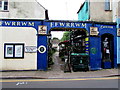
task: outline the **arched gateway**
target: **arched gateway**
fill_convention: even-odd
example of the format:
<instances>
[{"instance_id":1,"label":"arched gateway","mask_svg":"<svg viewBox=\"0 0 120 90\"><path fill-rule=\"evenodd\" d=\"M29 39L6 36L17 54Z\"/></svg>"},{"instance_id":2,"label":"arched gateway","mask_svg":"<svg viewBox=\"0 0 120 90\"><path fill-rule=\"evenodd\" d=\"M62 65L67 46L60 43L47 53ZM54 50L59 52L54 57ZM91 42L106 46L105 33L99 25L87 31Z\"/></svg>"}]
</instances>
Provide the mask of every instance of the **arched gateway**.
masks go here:
<instances>
[{"instance_id":1,"label":"arched gateway","mask_svg":"<svg viewBox=\"0 0 120 90\"><path fill-rule=\"evenodd\" d=\"M78 32L76 33L83 33L81 34L82 36L85 32L85 36L84 40L86 41L85 46L85 54L86 52L89 56L89 64L90 70L96 70L104 68L117 68L117 36L116 23L108 23L92 22L88 21L84 22L80 21L66 21L48 20L49 21L43 20L20 20L12 19L14 20L9 19L5 19L1 21L0 20L0 25L3 27L23 27L21 28L27 27L26 29L32 28L36 29L37 33L36 35L37 39L35 43L34 41L32 42L37 44L36 48L31 46L35 46L32 43L31 39L35 37L32 37L32 34L35 34L33 33L27 33L26 36L27 42L26 44L26 40L22 39L15 42L14 40L9 42L9 40L6 41L2 40L2 44L0 44L2 48L0 48L0 49L5 50L7 51L6 47L9 47L13 42L14 46L13 44L14 47L16 42L19 46L19 42L20 43L24 44L24 47L20 46L26 50L21 54L24 54L24 57L20 58L16 58L14 55L18 55L16 53L12 53L14 57L9 57L9 54L7 58L5 57L4 56L8 53L3 53L0 57L1 60L5 60L9 63L8 59L12 58L21 60L21 64L25 59L28 64L34 64L29 62L26 57L28 55L30 60L30 55L33 54L36 56L37 54L37 60L33 60L35 65L32 67L27 67L28 69L47 70L48 64L48 42L49 32L52 30L60 31L58 30L68 31L77 30ZM109 51L113 56L109 59L113 59L111 60L106 60L105 62L103 59L104 51L102 42L104 42L105 36L106 35L107 35L109 34L113 37L109 38L108 36L109 40L109 44L110 43L112 42L111 47L115 47L114 48ZM22 65L23 68L19 68L20 70L26 68L25 65ZM27 39L27 36L30 34L31 36L31 38ZM15 68L13 67L15 66L11 65L11 69ZM8 46L3 46L1 45L6 45L6 42ZM4 64L2 68L6 68L4 66ZM14 28L13 33L15 29L16 31L16 28ZM4 35L6 32L5 33L1 35L4 36ZM19 28L19 32L20 34L20 30ZM29 43L30 41L31 43L30 45ZM14 63L17 61L13 61ZM103 63L104 65L104 67L103 68ZM15 38L14 36L13 40ZM3 28L2 30L4 30ZM16 34L15 32L14 34ZM108 52L107 50L106 52ZM102 62L104 61L104 63ZM112 60L112 64L111 62ZM12 35L11 36L12 38ZM9 44L10 42L10 45ZM11 48L12 50L12 47Z\"/></svg>"}]
</instances>

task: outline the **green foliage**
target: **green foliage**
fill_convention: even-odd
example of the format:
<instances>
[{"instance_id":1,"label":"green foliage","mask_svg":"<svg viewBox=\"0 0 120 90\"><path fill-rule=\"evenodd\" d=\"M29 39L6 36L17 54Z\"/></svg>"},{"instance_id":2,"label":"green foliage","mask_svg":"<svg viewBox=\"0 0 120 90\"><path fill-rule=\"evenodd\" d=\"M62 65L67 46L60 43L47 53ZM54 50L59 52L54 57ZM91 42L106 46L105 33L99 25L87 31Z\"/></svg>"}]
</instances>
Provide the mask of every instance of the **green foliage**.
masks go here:
<instances>
[{"instance_id":1,"label":"green foliage","mask_svg":"<svg viewBox=\"0 0 120 90\"><path fill-rule=\"evenodd\" d=\"M70 32L66 31L66 33L65 31L62 38L61 41L62 42L70 39Z\"/></svg>"},{"instance_id":2,"label":"green foliage","mask_svg":"<svg viewBox=\"0 0 120 90\"><path fill-rule=\"evenodd\" d=\"M54 63L52 59L53 54L56 52L56 49L52 48L52 49L48 51L49 60L48 63L48 67L51 67L49 66L54 64Z\"/></svg>"}]
</instances>

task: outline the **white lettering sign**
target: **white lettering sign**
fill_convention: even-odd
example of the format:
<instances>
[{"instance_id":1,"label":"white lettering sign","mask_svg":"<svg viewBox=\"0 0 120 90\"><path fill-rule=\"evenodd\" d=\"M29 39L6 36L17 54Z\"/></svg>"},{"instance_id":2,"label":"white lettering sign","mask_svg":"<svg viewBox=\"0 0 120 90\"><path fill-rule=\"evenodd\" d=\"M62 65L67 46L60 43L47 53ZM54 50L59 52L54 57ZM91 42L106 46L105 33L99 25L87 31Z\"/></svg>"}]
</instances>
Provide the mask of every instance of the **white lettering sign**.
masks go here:
<instances>
[{"instance_id":1,"label":"white lettering sign","mask_svg":"<svg viewBox=\"0 0 120 90\"><path fill-rule=\"evenodd\" d=\"M86 27L86 23L77 23L71 22L73 23L69 22L51 22L50 25L50 27L75 27L73 28L78 27L82 26L80 27Z\"/></svg>"},{"instance_id":2,"label":"white lettering sign","mask_svg":"<svg viewBox=\"0 0 120 90\"><path fill-rule=\"evenodd\" d=\"M23 22L17 21L0 21L0 25L2 25L2 24L6 26L34 26L36 24L34 22L30 22L22 21Z\"/></svg>"},{"instance_id":3,"label":"white lettering sign","mask_svg":"<svg viewBox=\"0 0 120 90\"><path fill-rule=\"evenodd\" d=\"M25 48L25 52L28 53L36 53L37 51L37 47L35 46L26 46Z\"/></svg>"},{"instance_id":4,"label":"white lettering sign","mask_svg":"<svg viewBox=\"0 0 120 90\"><path fill-rule=\"evenodd\" d=\"M113 29L115 27L111 26L103 26L102 24L101 28L109 28Z\"/></svg>"}]
</instances>

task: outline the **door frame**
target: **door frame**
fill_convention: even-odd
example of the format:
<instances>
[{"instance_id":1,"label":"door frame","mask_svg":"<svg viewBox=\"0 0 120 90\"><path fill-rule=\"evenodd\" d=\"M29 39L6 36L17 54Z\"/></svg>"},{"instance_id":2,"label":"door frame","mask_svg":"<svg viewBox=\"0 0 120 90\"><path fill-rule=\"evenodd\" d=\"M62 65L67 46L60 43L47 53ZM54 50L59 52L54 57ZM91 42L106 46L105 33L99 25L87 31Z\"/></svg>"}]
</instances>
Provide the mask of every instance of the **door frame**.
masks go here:
<instances>
[{"instance_id":1,"label":"door frame","mask_svg":"<svg viewBox=\"0 0 120 90\"><path fill-rule=\"evenodd\" d=\"M107 33L103 34L101 36L101 52L102 56L101 59L102 59L101 63L101 67L104 68L114 68L114 35ZM104 58L103 60L103 54L104 56L103 51L104 51L103 46L103 40L105 40L105 38L108 38L108 42L110 42L108 44L110 49L109 52L110 52L110 56L108 57L110 57L110 61L106 61ZM104 61L104 60L105 60L105 61Z\"/></svg>"}]
</instances>

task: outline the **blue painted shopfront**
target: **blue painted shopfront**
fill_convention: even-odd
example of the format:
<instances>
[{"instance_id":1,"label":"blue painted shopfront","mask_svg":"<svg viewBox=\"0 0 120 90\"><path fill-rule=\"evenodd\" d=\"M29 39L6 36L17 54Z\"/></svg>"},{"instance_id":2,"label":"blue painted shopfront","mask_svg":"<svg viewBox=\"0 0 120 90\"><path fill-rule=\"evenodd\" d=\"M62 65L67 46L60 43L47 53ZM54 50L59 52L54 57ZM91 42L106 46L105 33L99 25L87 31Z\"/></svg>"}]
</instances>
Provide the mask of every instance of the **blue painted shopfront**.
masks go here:
<instances>
[{"instance_id":1,"label":"blue painted shopfront","mask_svg":"<svg viewBox=\"0 0 120 90\"><path fill-rule=\"evenodd\" d=\"M32 27L36 29L38 33L38 30L39 26L43 25L43 22L45 21L41 20L22 20L14 19L10 20L12 19L6 19L8 20L4 19L0 21L0 26L5 27ZM39 53L41 52L37 51L37 69L40 70L47 70L47 50L43 53ZM37 48L41 47L39 46L43 46L47 47L47 37L42 35L38 35L37 33L37 40L38 44L37 42Z\"/></svg>"},{"instance_id":2,"label":"blue painted shopfront","mask_svg":"<svg viewBox=\"0 0 120 90\"><path fill-rule=\"evenodd\" d=\"M118 37L117 38L117 43L118 41L117 46L117 63L120 64L120 36ZM120 28L120 18L118 18L117 21L117 28Z\"/></svg>"},{"instance_id":3,"label":"blue painted shopfront","mask_svg":"<svg viewBox=\"0 0 120 90\"><path fill-rule=\"evenodd\" d=\"M65 21L47 20L49 21L43 20L12 20L9 19L0 21L0 25L2 26L9 27L32 27L36 29L38 33L38 27L42 25L47 27L47 33L48 34L44 35L37 34L37 43L38 41L37 47L38 49L41 45L42 46L46 47L46 51L43 53L39 53L41 52L37 51L37 69L40 70L47 70L48 64L48 48L47 36L51 30L56 30L57 28L58 32L60 29L66 30L67 29L71 30L74 29L84 29L88 33L89 41L89 65L91 70L97 70L102 69L102 59L101 40L101 36L105 34L109 34L113 36L114 50L113 49L114 54L113 67L111 66L110 62L108 62L104 63L104 68L117 68L117 38L117 34L116 23L105 23L93 22L89 22L73 21ZM90 33L90 27L97 27L98 29L99 34L96 36L91 36ZM93 52L94 49L94 54Z\"/></svg>"},{"instance_id":4,"label":"blue painted shopfront","mask_svg":"<svg viewBox=\"0 0 120 90\"><path fill-rule=\"evenodd\" d=\"M49 24L47 25L51 27L48 27L48 30L50 30L54 28L61 29L59 28L64 28L75 29L79 28L83 29L87 31L89 35L88 34L89 38L89 52L90 58L89 56L90 62L89 60L90 64L89 62L90 68L92 70L98 70L104 68L116 68L117 66L117 46L116 48L117 44L117 34L116 23L106 23L90 22L75 22L71 21L73 22L67 21L47 21L49 22L45 22ZM109 34L113 36L114 50L113 49L114 54L113 52L114 56L114 60L111 62L104 62L103 65L104 63L104 67L102 67L102 54L101 45L101 41L102 37L101 36L105 34ZM91 36L90 33L90 27L96 27L98 28L98 32L99 32L98 36ZM93 49L97 52L96 53L92 53L92 49ZM114 65L111 65L112 64Z\"/></svg>"}]
</instances>

